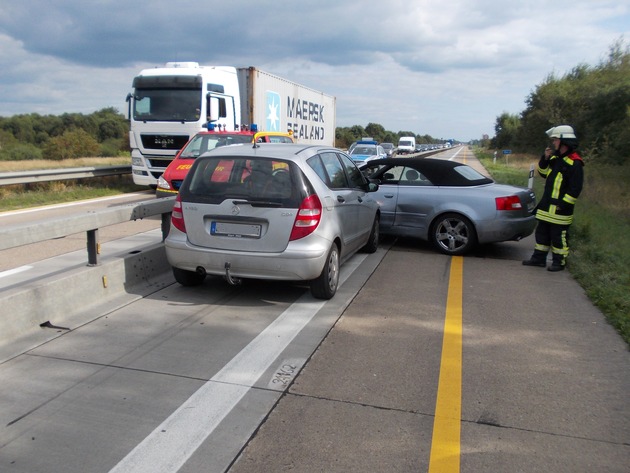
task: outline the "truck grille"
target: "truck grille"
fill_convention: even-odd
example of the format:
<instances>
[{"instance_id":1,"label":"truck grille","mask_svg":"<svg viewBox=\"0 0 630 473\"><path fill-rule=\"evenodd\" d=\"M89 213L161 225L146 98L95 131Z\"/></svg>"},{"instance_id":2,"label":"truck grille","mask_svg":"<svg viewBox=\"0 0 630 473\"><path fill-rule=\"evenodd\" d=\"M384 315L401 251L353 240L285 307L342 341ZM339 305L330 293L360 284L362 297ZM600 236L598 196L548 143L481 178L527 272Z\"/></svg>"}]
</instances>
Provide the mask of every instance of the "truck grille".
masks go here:
<instances>
[{"instance_id":1,"label":"truck grille","mask_svg":"<svg viewBox=\"0 0 630 473\"><path fill-rule=\"evenodd\" d=\"M170 163L173 159L173 157L172 156L166 157L148 156L150 157L146 157L146 159L150 168L166 168Z\"/></svg>"}]
</instances>

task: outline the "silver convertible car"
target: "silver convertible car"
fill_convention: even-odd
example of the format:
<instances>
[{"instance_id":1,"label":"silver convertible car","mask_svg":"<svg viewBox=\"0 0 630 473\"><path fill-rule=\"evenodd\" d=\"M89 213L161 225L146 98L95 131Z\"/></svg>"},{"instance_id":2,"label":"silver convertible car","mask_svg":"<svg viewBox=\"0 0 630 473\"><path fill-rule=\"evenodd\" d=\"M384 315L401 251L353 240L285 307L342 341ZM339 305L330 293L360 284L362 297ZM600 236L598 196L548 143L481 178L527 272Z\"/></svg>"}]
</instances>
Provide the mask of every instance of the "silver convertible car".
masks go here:
<instances>
[{"instance_id":1,"label":"silver convertible car","mask_svg":"<svg viewBox=\"0 0 630 473\"><path fill-rule=\"evenodd\" d=\"M449 255L463 255L479 244L521 239L531 234L535 230L536 222L532 212L536 205L535 193L530 189L498 184L478 172L470 166L452 161L428 158L391 158L384 160L374 160L361 166L363 173L379 185L379 189L374 195L381 209L380 229L382 234L416 237L433 243L438 250Z\"/></svg>"},{"instance_id":2,"label":"silver convertible car","mask_svg":"<svg viewBox=\"0 0 630 473\"><path fill-rule=\"evenodd\" d=\"M214 149L197 158L181 185L173 208L170 232L165 242L166 254L176 280L183 285L197 285L203 282L207 274L223 276L229 283L236 284L242 278L309 281L313 296L323 299L331 299L337 290L340 265L357 251L376 252L379 239L379 206L372 196L379 186L368 181L347 155L336 148L299 144L272 144L263 143L227 146Z\"/></svg>"}]
</instances>

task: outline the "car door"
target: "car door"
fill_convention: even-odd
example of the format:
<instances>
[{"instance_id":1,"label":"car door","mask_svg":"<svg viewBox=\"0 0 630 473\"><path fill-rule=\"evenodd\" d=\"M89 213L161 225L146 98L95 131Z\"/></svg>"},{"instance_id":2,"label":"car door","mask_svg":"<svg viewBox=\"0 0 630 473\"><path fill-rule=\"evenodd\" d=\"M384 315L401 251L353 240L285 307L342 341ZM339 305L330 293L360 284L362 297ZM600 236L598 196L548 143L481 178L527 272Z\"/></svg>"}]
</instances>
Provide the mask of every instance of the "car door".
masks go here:
<instances>
[{"instance_id":1,"label":"car door","mask_svg":"<svg viewBox=\"0 0 630 473\"><path fill-rule=\"evenodd\" d=\"M350 185L345 167L343 166L337 153L332 151L320 153L320 158L328 176L328 180L327 184L333 193L334 207L339 219L339 223L342 233L341 237L345 247L351 251L354 249L360 236L359 225L360 201L359 203L360 190L353 189Z\"/></svg>"},{"instance_id":2,"label":"car door","mask_svg":"<svg viewBox=\"0 0 630 473\"><path fill-rule=\"evenodd\" d=\"M375 209L374 200L371 194L367 190L368 182L362 173L349 157L340 153L339 157L346 171L350 187L353 191L353 198L356 198L358 212L357 217L357 227L356 229L358 237L364 240L368 237L372 229L375 215Z\"/></svg>"},{"instance_id":3,"label":"car door","mask_svg":"<svg viewBox=\"0 0 630 473\"><path fill-rule=\"evenodd\" d=\"M393 166L380 175L379 180L379 189L371 195L377 202L380 208L380 226L382 230L386 231L394 225L396 213L396 208L398 200L398 181L405 166Z\"/></svg>"},{"instance_id":4,"label":"car door","mask_svg":"<svg viewBox=\"0 0 630 473\"><path fill-rule=\"evenodd\" d=\"M404 234L418 235L428 230L429 220L432 214L432 210L435 204L439 187L434 185L419 171L411 167L404 166L399 175L399 179L397 184L398 190L397 200L393 226Z\"/></svg>"},{"instance_id":5,"label":"car door","mask_svg":"<svg viewBox=\"0 0 630 473\"><path fill-rule=\"evenodd\" d=\"M438 187L433 185L421 172L404 165L396 165L387 168L383 171L378 171L375 175L379 180L379 188L377 192L372 194L378 202L381 212L381 229L386 232L408 235L419 235L427 229L435 200Z\"/></svg>"}]
</instances>

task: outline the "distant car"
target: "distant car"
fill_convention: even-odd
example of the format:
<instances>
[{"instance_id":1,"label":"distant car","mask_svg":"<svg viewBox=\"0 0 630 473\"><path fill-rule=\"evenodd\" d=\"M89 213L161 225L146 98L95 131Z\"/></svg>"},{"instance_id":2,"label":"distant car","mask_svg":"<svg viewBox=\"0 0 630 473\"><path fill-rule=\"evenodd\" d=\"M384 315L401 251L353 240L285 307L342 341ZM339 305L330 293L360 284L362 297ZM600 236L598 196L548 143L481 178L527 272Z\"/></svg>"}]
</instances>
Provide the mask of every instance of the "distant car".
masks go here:
<instances>
[{"instance_id":1,"label":"distant car","mask_svg":"<svg viewBox=\"0 0 630 473\"><path fill-rule=\"evenodd\" d=\"M159 179L156 194L158 198L176 195L188 171L197 157L208 151L218 147L236 144L251 143L255 142L260 143L264 142L273 143L295 143L292 134L283 132L255 132L248 130L241 131L214 131L200 132L193 136L184 147L180 150Z\"/></svg>"},{"instance_id":2,"label":"distant car","mask_svg":"<svg viewBox=\"0 0 630 473\"><path fill-rule=\"evenodd\" d=\"M393 143L381 143L381 145L383 148L387 156L388 157L392 157L394 153L395 149Z\"/></svg>"},{"instance_id":3,"label":"distant car","mask_svg":"<svg viewBox=\"0 0 630 473\"><path fill-rule=\"evenodd\" d=\"M350 157L354 162L359 164L376 159L386 158L387 154L381 145L379 145L374 141L359 141L352 149L350 153Z\"/></svg>"},{"instance_id":4,"label":"distant car","mask_svg":"<svg viewBox=\"0 0 630 473\"><path fill-rule=\"evenodd\" d=\"M254 135L253 142L260 143L295 143L292 133L279 132L275 132L261 131L263 132L258 132Z\"/></svg>"},{"instance_id":5,"label":"distant car","mask_svg":"<svg viewBox=\"0 0 630 473\"><path fill-rule=\"evenodd\" d=\"M415 137L408 136L404 137L401 137L398 144L397 151L398 154L411 154L415 152L415 148L416 144Z\"/></svg>"},{"instance_id":6,"label":"distant car","mask_svg":"<svg viewBox=\"0 0 630 473\"><path fill-rule=\"evenodd\" d=\"M466 165L452 161L429 158L415 158L411 157L371 161L361 166L363 173L380 186L374 195L381 207L381 233L420 238L433 243L437 250L448 255L463 255L479 244L522 239L535 230L536 222L532 212L536 205L535 194L530 189L498 184Z\"/></svg>"},{"instance_id":7,"label":"distant car","mask_svg":"<svg viewBox=\"0 0 630 473\"><path fill-rule=\"evenodd\" d=\"M314 298L331 299L337 290L340 265L357 251L375 252L378 246L380 209L372 195L378 188L377 184L369 182L346 154L336 148L299 144L263 144L215 148L195 160L176 197L169 234L165 241L166 254L175 278L180 284L189 286L202 284L207 274L223 276L229 283L236 283L242 278L308 281Z\"/></svg>"}]
</instances>

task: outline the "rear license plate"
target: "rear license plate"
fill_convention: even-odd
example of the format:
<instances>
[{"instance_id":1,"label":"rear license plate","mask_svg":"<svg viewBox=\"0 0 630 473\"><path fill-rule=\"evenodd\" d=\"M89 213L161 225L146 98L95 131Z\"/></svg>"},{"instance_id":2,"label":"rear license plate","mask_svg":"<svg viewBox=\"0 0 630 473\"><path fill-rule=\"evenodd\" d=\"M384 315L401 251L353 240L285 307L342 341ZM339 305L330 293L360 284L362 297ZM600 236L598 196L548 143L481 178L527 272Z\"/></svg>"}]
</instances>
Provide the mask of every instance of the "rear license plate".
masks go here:
<instances>
[{"instance_id":1,"label":"rear license plate","mask_svg":"<svg viewBox=\"0 0 630 473\"><path fill-rule=\"evenodd\" d=\"M261 225L212 221L211 224L211 235L224 236L236 238L260 238L261 232Z\"/></svg>"}]
</instances>

